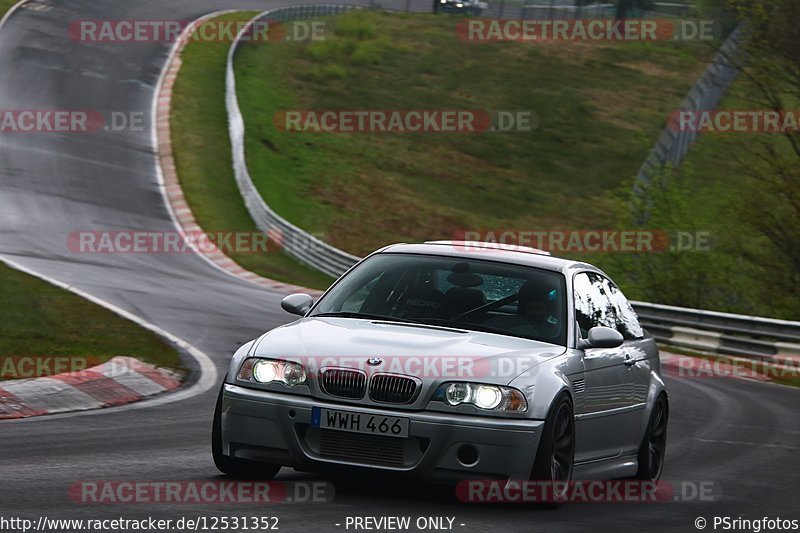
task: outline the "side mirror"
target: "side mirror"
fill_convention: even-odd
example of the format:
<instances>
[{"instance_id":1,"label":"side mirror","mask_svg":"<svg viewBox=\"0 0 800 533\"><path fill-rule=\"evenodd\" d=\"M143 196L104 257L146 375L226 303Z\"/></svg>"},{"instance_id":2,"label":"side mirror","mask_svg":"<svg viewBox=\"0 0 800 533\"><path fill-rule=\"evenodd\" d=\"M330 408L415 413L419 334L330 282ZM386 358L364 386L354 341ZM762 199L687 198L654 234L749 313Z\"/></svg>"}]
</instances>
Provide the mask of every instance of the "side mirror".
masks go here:
<instances>
[{"instance_id":1,"label":"side mirror","mask_svg":"<svg viewBox=\"0 0 800 533\"><path fill-rule=\"evenodd\" d=\"M595 326L588 331L588 339L579 339L577 349L598 348L616 348L623 344L624 339L621 333L611 328L603 326Z\"/></svg>"},{"instance_id":2,"label":"side mirror","mask_svg":"<svg viewBox=\"0 0 800 533\"><path fill-rule=\"evenodd\" d=\"M313 304L313 299L310 295L303 293L297 293L285 297L281 302L281 307L286 311L292 314L303 316L306 314Z\"/></svg>"}]
</instances>

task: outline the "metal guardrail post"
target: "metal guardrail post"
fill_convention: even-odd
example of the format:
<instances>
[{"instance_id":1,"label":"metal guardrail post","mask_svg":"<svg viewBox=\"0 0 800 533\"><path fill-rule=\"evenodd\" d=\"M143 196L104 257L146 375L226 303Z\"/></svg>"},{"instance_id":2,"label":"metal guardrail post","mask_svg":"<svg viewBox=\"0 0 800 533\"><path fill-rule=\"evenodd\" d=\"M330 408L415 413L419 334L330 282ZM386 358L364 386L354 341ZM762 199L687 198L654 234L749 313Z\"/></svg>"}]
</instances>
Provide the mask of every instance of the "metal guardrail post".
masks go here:
<instances>
[{"instance_id":1,"label":"metal guardrail post","mask_svg":"<svg viewBox=\"0 0 800 533\"><path fill-rule=\"evenodd\" d=\"M229 130L235 179L249 213L260 230L268 234L281 236L285 252L299 261L332 276L340 275L358 261L358 257L337 249L288 222L272 210L258 191L249 174L245 156L245 125L238 103L233 65L233 60L242 42L240 38L246 30L242 31L231 46L228 55L226 69L226 107L228 112ZM268 11L261 14L252 21L264 18L291 20L312 17L319 13L330 13L340 11L344 8L335 6L306 5Z\"/></svg>"},{"instance_id":2,"label":"metal guardrail post","mask_svg":"<svg viewBox=\"0 0 800 533\"><path fill-rule=\"evenodd\" d=\"M730 57L736 53L743 37L743 29L739 26L725 41L710 64L686 96L676 112L710 110L715 108L737 76L736 70L731 63ZM668 124L638 172L633 189L638 196L654 178L653 172L660 172L668 162L679 166L700 134L695 131L671 132L672 125Z\"/></svg>"}]
</instances>

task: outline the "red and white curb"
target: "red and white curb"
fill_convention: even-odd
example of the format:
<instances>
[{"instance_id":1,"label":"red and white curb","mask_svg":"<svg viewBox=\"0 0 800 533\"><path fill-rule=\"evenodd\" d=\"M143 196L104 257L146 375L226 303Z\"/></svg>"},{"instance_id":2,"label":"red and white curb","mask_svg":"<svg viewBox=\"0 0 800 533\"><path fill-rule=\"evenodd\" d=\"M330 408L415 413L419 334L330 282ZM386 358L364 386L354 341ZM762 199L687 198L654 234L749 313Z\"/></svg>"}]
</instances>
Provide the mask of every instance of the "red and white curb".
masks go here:
<instances>
[{"instance_id":1,"label":"red and white curb","mask_svg":"<svg viewBox=\"0 0 800 533\"><path fill-rule=\"evenodd\" d=\"M179 181L171 144L170 112L173 88L182 64L181 53L190 39L179 38L164 68L156 93L155 117L154 117L157 157L163 183L164 195L176 224L181 231L188 234L200 234L204 232L197 222L186 200ZM215 266L231 275L259 286L287 293L304 292L320 296L320 291L281 282L264 277L243 268L218 249L210 251L201 250L197 252ZM198 20L201 21L216 17L232 11L219 11Z\"/></svg>"},{"instance_id":2,"label":"red and white curb","mask_svg":"<svg viewBox=\"0 0 800 533\"><path fill-rule=\"evenodd\" d=\"M50 414L96 409L132 403L161 393L179 388L181 384L180 376L175 372L148 364L131 357L117 356L102 364L82 371L46 377L0 382L0 419L15 419Z\"/></svg>"}]
</instances>

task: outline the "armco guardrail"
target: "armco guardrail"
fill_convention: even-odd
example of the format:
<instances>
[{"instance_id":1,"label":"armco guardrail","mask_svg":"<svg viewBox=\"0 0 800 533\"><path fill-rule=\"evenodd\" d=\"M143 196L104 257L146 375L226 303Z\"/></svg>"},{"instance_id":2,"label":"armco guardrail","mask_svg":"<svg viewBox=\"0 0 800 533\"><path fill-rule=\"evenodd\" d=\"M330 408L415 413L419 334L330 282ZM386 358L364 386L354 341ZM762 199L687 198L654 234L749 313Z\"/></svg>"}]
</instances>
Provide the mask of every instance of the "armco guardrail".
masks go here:
<instances>
[{"instance_id":1,"label":"armco guardrail","mask_svg":"<svg viewBox=\"0 0 800 533\"><path fill-rule=\"evenodd\" d=\"M687 348L782 362L789 358L796 360L800 357L800 322L794 322L707 311L640 302L632 302L643 324L659 342ZM237 38L228 55L226 78L226 98L235 177L249 213L263 232L282 235L284 249L289 255L310 266L333 276L339 276L353 265L359 258L327 244L280 217L268 206L255 186L247 168L245 156L245 125L238 103L233 60L241 43ZM302 5L266 11L253 20L266 19L284 21L337 14L359 7L350 5ZM700 98L692 100L694 106L700 106L709 101ZM727 46L735 46L735 41L729 40Z\"/></svg>"},{"instance_id":2,"label":"armco guardrail","mask_svg":"<svg viewBox=\"0 0 800 533\"><path fill-rule=\"evenodd\" d=\"M245 126L238 103L233 59L243 42L237 38L229 51L226 76L226 103L229 120L229 131L232 149L234 171L237 183L251 217L262 231L282 236L284 249L288 254L303 263L333 276L340 275L356 262L358 258L334 247L293 225L273 211L258 192L248 171L245 154ZM738 38L730 37L715 60L715 64L709 67L685 101L684 105L696 109L716 101L728 86L717 79L728 80L729 76L722 76L725 60L738 44ZM639 180L647 181L653 167L665 165L668 158L681 158L697 134L675 136L667 129L639 173ZM311 4L285 7L264 12L253 20L268 18L272 20L285 21L339 14L363 6L332 4ZM540 11L546 8L551 17L555 8L561 9L563 17L588 16L609 16L609 6L602 5L597 9L587 5L581 9L566 10L567 5L562 1L551 0L548 5L534 5L508 1L510 5L522 10L522 17L541 16ZM430 10L433 3L405 0L370 0L369 7L387 10ZM493 14L496 3L490 3L490 8L486 14ZM504 13L506 2L502 0Z\"/></svg>"},{"instance_id":3,"label":"armco guardrail","mask_svg":"<svg viewBox=\"0 0 800 533\"><path fill-rule=\"evenodd\" d=\"M612 2L584 4L577 3L576 0L482 0L487 5L480 16L504 19L563 19L567 20L582 19L615 19L618 7ZM655 2L646 10L635 10L628 15L635 18L645 18L687 16L693 12L693 4L666 2ZM431 12L435 0L370 0L370 7L393 11L418 12Z\"/></svg>"},{"instance_id":4,"label":"armco guardrail","mask_svg":"<svg viewBox=\"0 0 800 533\"><path fill-rule=\"evenodd\" d=\"M233 59L243 42L237 39L229 51L226 76L226 101L236 180L250 215L261 230L282 236L284 250L291 256L305 264L333 276L339 276L357 261L357 257L331 246L288 222L273 211L258 192L248 171L245 155L245 126L238 103ZM714 60L694 86L680 107L681 110L714 109L736 75L730 60L742 39L742 31L738 28L727 40L716 55ZM679 164L698 135L694 131L676 132L667 127L638 173L635 190L641 194L643 188L668 162ZM296 20L342 13L363 6L331 4L292 5L264 12L253 20L267 18L280 21ZM523 11L522 17L540 16L544 8L552 17L554 9L560 9L565 18L581 15L608 16L610 5L589 6L567 9L568 5L561 0L551 0L546 4L527 4L509 1L509 5L515 6ZM369 7L391 10L431 10L427 2L404 0L370 0ZM496 3L491 3L487 14L493 14ZM506 2L502 0L503 12Z\"/></svg>"},{"instance_id":5,"label":"armco guardrail","mask_svg":"<svg viewBox=\"0 0 800 533\"><path fill-rule=\"evenodd\" d=\"M701 310L641 302L632 302L645 328L660 342L681 347L767 360L777 362L784 362L787 358L800 362L800 322L796 322Z\"/></svg>"},{"instance_id":6,"label":"armco guardrail","mask_svg":"<svg viewBox=\"0 0 800 533\"><path fill-rule=\"evenodd\" d=\"M235 179L249 213L260 230L270 235L279 235L284 251L301 262L332 276L339 276L359 260L356 256L349 254L326 243L285 220L271 209L257 189L249 173L245 155L245 126L238 102L233 59L242 42L238 37L228 53L226 72L226 103ZM251 22L266 18L275 21L285 21L339 14L359 7L351 5L335 5L298 5L271 10L261 14Z\"/></svg>"},{"instance_id":7,"label":"armco guardrail","mask_svg":"<svg viewBox=\"0 0 800 533\"><path fill-rule=\"evenodd\" d=\"M734 64L734 59L744 37L744 30L740 27L733 31L715 55L712 62L697 81L676 111L710 111L715 109L738 75L738 71ZM669 123L662 133L638 172L634 190L640 195L667 164L679 165L683 160L698 136L698 132L689 130L678 131Z\"/></svg>"}]
</instances>

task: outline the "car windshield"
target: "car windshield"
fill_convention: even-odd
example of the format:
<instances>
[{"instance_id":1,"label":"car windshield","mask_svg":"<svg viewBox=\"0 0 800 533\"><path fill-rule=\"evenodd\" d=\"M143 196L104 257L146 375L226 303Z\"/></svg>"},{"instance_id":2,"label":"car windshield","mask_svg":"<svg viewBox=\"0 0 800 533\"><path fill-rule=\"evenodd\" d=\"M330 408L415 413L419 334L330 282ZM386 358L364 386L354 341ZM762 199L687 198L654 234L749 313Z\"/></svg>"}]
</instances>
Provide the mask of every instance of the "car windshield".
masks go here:
<instances>
[{"instance_id":1,"label":"car windshield","mask_svg":"<svg viewBox=\"0 0 800 533\"><path fill-rule=\"evenodd\" d=\"M420 255L383 253L372 256L359 265L334 286L316 306L310 316L334 316L415 323L494 333L542 341L564 346L566 342L565 278L559 273L525 266L482 260Z\"/></svg>"}]
</instances>

